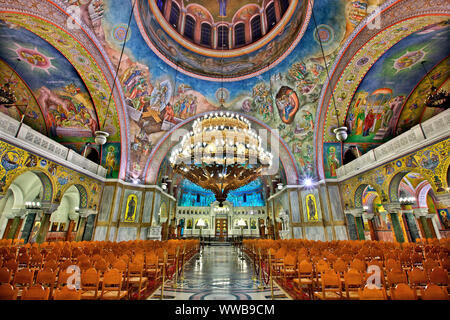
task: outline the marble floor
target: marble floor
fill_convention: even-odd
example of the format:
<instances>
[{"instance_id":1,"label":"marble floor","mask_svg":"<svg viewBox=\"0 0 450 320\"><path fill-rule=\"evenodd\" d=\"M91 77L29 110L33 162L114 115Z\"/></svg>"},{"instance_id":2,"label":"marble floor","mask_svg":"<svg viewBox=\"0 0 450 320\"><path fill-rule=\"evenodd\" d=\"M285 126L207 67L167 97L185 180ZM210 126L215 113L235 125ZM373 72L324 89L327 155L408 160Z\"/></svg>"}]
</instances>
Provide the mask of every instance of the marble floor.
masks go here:
<instances>
[{"instance_id":1,"label":"marble floor","mask_svg":"<svg viewBox=\"0 0 450 320\"><path fill-rule=\"evenodd\" d=\"M176 289L172 280L166 281L163 292L163 298L173 300L271 300L272 298L270 285L263 289L258 289L259 282L252 279L253 272L250 260L242 258L238 249L232 246L206 246L199 255L193 257L185 266L184 281L178 281ZM290 300L291 298L274 283L274 299L281 300ZM161 293L161 287L148 299L160 299Z\"/></svg>"}]
</instances>

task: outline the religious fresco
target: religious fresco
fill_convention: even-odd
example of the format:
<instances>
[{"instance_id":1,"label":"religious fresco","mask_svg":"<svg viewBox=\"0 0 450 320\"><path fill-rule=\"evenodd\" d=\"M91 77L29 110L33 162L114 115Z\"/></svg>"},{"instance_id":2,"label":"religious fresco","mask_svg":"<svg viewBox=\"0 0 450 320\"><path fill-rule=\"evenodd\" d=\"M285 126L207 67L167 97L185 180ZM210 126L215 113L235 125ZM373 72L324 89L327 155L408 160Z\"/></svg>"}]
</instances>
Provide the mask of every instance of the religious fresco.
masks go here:
<instances>
[{"instance_id":1,"label":"religious fresco","mask_svg":"<svg viewBox=\"0 0 450 320\"><path fill-rule=\"evenodd\" d=\"M442 141L389 162L379 167L374 168L344 181L340 185L341 192L345 206L350 208L354 207L356 199L361 199L365 186L369 185L373 187L381 198L382 203L388 202L393 193L398 193L398 189L394 190L392 188L396 186L393 180L398 178L397 173L408 173L408 179L413 179L410 177L419 177L412 174L416 174L429 182L435 194L445 193L448 187L447 174L450 164L450 139L446 139Z\"/></svg>"},{"instance_id":2,"label":"religious fresco","mask_svg":"<svg viewBox=\"0 0 450 320\"><path fill-rule=\"evenodd\" d=\"M291 150L294 157L303 176L315 177L316 173L314 160L315 154L313 143L313 136L317 104L326 74L322 55L319 44L319 37L323 44L327 63L331 64L341 45L358 23L382 1L370 0L353 1L345 0L334 1L326 0L315 3L315 14L318 21L318 33L314 32L313 23L309 24L300 42L290 54L284 56L276 68L269 69L258 76L233 82L207 81L201 78L187 76L177 68L172 68L149 48L145 40L141 36L140 25L133 19L128 33L126 46L119 72L119 78L122 84L127 104L130 147L127 172L129 177L142 180L145 175L144 169L148 166L149 157L154 147L166 132L182 121L200 113L218 110L222 104L224 109L241 112L257 118L272 128L277 129L281 137ZM83 21L91 27L116 65L127 30L125 24L130 14L131 4L115 0L98 0L80 8L84 12ZM274 50L281 50L280 41L286 38L292 28L285 27L282 35L269 43L270 48L242 56L248 62L236 60L240 67L248 68L249 61L261 66L268 66L264 59L274 54ZM195 54L191 52L177 52L180 46L176 47L164 32L160 32L154 37L163 37L162 41L166 46L167 55L195 61ZM159 27L151 16L142 14L143 10L139 10L141 14L140 20L153 27ZM226 64L219 71L229 74L235 71ZM209 60L202 57L200 68L208 67ZM263 54L261 62L255 58L255 54ZM111 10L120 5L124 10ZM79 1L70 1L71 4L80 5ZM99 7L102 13L94 14ZM145 0L141 5L148 6Z\"/></svg>"},{"instance_id":3,"label":"religious fresco","mask_svg":"<svg viewBox=\"0 0 450 320\"><path fill-rule=\"evenodd\" d=\"M423 79L410 95L405 103L398 120L396 131L397 134L401 134L417 124L427 120L439 113L442 112L442 109L436 108L429 108L424 105L424 97L429 93L432 86L433 85L448 91L450 90L450 84L449 80L450 74L450 58L447 57L433 69L429 73L428 77ZM428 62L426 65L431 66Z\"/></svg>"},{"instance_id":4,"label":"religious fresco","mask_svg":"<svg viewBox=\"0 0 450 320\"><path fill-rule=\"evenodd\" d=\"M15 70L28 86L36 100L45 120L46 130L38 130L43 133L48 133L48 136L59 142L72 141L83 141L94 136L94 132L98 129L98 119L90 95L84 83L70 62L57 50L47 42L22 27L12 27L3 21L0 25L0 36L2 43L0 50L0 57L11 66L15 64ZM39 119L38 110L29 109L26 113L34 119ZM17 59L22 59L18 63Z\"/></svg>"},{"instance_id":5,"label":"religious fresco","mask_svg":"<svg viewBox=\"0 0 450 320\"><path fill-rule=\"evenodd\" d=\"M341 143L325 143L324 146L324 165L325 177L328 178L336 178L337 176L337 171L336 173L337 168L341 166L342 163L341 158L341 153L342 155L341 148Z\"/></svg>"},{"instance_id":6,"label":"religious fresco","mask_svg":"<svg viewBox=\"0 0 450 320\"><path fill-rule=\"evenodd\" d=\"M82 207L92 208L94 209L98 208L103 183L70 169L64 167L45 158L36 155L2 141L0 141L0 193L3 194L7 191L14 179L27 171L31 171L35 173L39 176L43 174L46 176L40 179L44 183L45 191L51 192L48 196L44 194L44 199L58 203L64 194L65 190L74 185L80 190ZM45 186L46 182L51 185ZM57 190L57 192L52 192L52 190Z\"/></svg>"},{"instance_id":7,"label":"religious fresco","mask_svg":"<svg viewBox=\"0 0 450 320\"><path fill-rule=\"evenodd\" d=\"M23 80L13 71L12 66L7 65L4 61L0 59L0 87L2 87L9 81L11 87L16 98L16 103L12 106L0 105L0 112L1 112L19 121L21 120L23 114L26 113L24 120L24 123L30 126L35 130L47 136L47 129L43 115L39 106L31 91Z\"/></svg>"},{"instance_id":8,"label":"religious fresco","mask_svg":"<svg viewBox=\"0 0 450 320\"><path fill-rule=\"evenodd\" d=\"M101 162L104 167L107 171L106 178L118 178L120 166L121 148L120 143L107 143L102 146L102 157Z\"/></svg>"},{"instance_id":9,"label":"religious fresco","mask_svg":"<svg viewBox=\"0 0 450 320\"><path fill-rule=\"evenodd\" d=\"M407 130L419 122L425 120L420 118L424 110L423 101L426 94L422 89L421 93L421 100L414 104L410 103L407 110L404 106L407 98L419 80L425 76L425 72L421 63L423 60L430 67L440 63L449 53L444 50L440 50L442 43L442 38L448 38L450 34L450 26L443 22L434 28L428 28L412 34L395 45L374 64L358 88L350 105L345 123L349 130L349 136L346 142L382 143ZM448 62L443 62L444 66L432 72L437 81L440 77L445 79L448 72ZM430 115L440 112L434 109ZM428 79L424 79L429 84Z\"/></svg>"},{"instance_id":10,"label":"religious fresco","mask_svg":"<svg viewBox=\"0 0 450 320\"><path fill-rule=\"evenodd\" d=\"M412 19L404 20L385 29L369 40L352 58L348 64L352 66L344 69L334 89L336 100L338 115L346 115L347 119L355 120L348 112L349 107L351 103L356 104L357 100L354 95L368 72L377 61L380 58L387 52L393 63L385 66L394 70L383 70L383 64L379 64L379 72L393 78L397 73L402 74L408 73L400 82L407 78L411 79L415 78L416 83L410 84L407 89L400 89L407 92L399 95L398 99L405 99L417 83L417 80L422 78L425 74L417 60L410 70L407 65L411 63L407 60L416 60L417 56L412 59L406 56L399 60L396 65L397 69L393 68L394 60L400 58L406 54L406 50L397 52L397 56L393 57L389 49L402 40L407 38L406 43L411 40L416 46L415 51L422 49L421 44L413 41L418 37L427 37L425 32L440 25L446 26L447 16L432 15L434 16L423 16ZM336 115L331 100L328 102L328 109L323 130L323 141L328 142L337 141L333 130L337 125ZM390 82L382 86L383 78L378 81L374 81L372 87L368 80L366 90L370 95L377 90L385 88L388 89L394 84ZM431 58L438 64L439 59L435 57L441 53L435 52L431 52L428 47L423 48L425 52L429 52L425 59L427 60ZM448 32L441 28L437 28L435 36L438 32ZM409 35L414 35L410 40L407 39ZM436 39L429 40L431 45ZM375 102L377 97L372 97ZM382 97L378 95L378 100ZM363 140L361 135L359 140ZM407 45L402 48L406 49ZM372 131L371 136L374 136Z\"/></svg>"}]
</instances>

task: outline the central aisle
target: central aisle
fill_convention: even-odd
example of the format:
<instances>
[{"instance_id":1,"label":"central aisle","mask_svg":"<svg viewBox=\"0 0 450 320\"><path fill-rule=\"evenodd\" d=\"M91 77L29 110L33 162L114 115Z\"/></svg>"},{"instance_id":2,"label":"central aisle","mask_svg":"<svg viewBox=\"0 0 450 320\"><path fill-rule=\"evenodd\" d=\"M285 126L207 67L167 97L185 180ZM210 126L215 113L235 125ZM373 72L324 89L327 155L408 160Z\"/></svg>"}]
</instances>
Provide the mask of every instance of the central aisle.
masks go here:
<instances>
[{"instance_id":1,"label":"central aisle","mask_svg":"<svg viewBox=\"0 0 450 320\"><path fill-rule=\"evenodd\" d=\"M187 300L264 300L271 299L271 291L269 286L262 290L257 288L258 282L252 280L252 266L249 260L241 258L238 249L233 246L208 246L204 248L202 253L192 258L185 268L185 278L184 283L179 282L176 289L173 286L173 281L167 281L164 287L164 299ZM274 295L283 300L289 299L274 282ZM159 299L161 292L160 288L148 299Z\"/></svg>"}]
</instances>

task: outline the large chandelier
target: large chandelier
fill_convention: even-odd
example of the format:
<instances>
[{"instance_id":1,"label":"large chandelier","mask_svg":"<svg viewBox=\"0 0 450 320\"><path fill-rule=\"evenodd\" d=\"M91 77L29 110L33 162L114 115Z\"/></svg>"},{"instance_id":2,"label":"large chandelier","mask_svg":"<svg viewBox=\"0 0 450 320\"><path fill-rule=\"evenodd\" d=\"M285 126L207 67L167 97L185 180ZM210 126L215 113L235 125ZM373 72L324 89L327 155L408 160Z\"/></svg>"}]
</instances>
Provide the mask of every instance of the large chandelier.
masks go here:
<instances>
[{"instance_id":1,"label":"large chandelier","mask_svg":"<svg viewBox=\"0 0 450 320\"><path fill-rule=\"evenodd\" d=\"M271 167L273 156L261 146L261 137L252 129L249 121L240 115L230 112L218 112L206 115L194 121L192 131L183 136L181 141L173 150L169 160L174 171L196 184L213 192L221 208L229 192L248 184L262 174L263 170Z\"/></svg>"}]
</instances>

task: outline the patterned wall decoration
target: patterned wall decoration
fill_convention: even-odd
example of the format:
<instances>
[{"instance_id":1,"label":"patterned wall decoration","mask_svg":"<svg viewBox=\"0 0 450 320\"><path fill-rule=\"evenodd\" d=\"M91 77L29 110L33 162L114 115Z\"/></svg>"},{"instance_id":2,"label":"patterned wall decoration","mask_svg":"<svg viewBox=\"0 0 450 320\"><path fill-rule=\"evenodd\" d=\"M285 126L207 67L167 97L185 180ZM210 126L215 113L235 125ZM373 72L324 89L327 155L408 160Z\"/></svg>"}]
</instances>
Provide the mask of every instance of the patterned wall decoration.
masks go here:
<instances>
[{"instance_id":1,"label":"patterned wall decoration","mask_svg":"<svg viewBox=\"0 0 450 320\"><path fill-rule=\"evenodd\" d=\"M80 207L84 207L98 209L103 183L70 169L64 167L56 163L45 158L41 157L0 140L0 194L5 194L15 178L28 171L36 172L41 177L45 174L45 178L40 178L44 183L45 190L44 195L45 200L49 199L58 204L67 189L74 185L84 192L80 192L82 201ZM54 191L50 196L46 190ZM51 187L45 185L51 182ZM28 159L35 159L33 162Z\"/></svg>"},{"instance_id":2,"label":"patterned wall decoration","mask_svg":"<svg viewBox=\"0 0 450 320\"><path fill-rule=\"evenodd\" d=\"M356 203L356 199L362 199L362 193L368 184L375 189L380 197L383 203L394 201L398 198L398 186L402 178L407 174L413 172L419 174L429 182L435 194L445 193L448 187L447 174L450 164L450 138L444 140L402 157L348 179L340 183L340 187L344 202L344 204L350 208L361 206L360 200Z\"/></svg>"}]
</instances>

